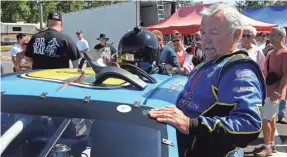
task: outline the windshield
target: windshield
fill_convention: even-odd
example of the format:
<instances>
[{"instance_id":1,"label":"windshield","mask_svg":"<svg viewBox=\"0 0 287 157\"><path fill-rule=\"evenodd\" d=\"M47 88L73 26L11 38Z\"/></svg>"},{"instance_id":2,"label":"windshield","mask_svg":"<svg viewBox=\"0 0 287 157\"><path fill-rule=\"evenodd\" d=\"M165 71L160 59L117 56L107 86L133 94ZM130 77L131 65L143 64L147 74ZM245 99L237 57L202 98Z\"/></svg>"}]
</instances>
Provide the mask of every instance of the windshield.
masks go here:
<instances>
[{"instance_id":1,"label":"windshield","mask_svg":"<svg viewBox=\"0 0 287 157\"><path fill-rule=\"evenodd\" d=\"M131 105L124 105L127 108L132 107L133 109L129 112L124 111L125 107L119 110L119 106L123 105L110 102L95 102L91 101L85 106L77 109L77 105L66 100L66 105L63 106L62 101L63 98L50 98L43 101L47 103L35 104L35 101L30 101L28 105L23 103L15 105L20 100L27 99L27 96L15 96L5 95L2 99L2 110L7 113L1 113L1 128L2 132L1 138L9 143L2 156L7 157L18 156L16 157L53 156L70 155L74 157L98 156L105 157L156 157L167 156L168 152L168 147L162 144L162 139L167 137L166 125L157 122L149 118L146 114L148 107L135 107ZM12 135L16 137L12 140L8 138ZM79 100L74 100L71 102L79 103ZM60 103L58 104L51 104L52 101ZM33 99L29 99L38 101L42 99ZM58 106L58 110L53 108ZM10 144L9 140L13 141Z\"/></svg>"}]
</instances>

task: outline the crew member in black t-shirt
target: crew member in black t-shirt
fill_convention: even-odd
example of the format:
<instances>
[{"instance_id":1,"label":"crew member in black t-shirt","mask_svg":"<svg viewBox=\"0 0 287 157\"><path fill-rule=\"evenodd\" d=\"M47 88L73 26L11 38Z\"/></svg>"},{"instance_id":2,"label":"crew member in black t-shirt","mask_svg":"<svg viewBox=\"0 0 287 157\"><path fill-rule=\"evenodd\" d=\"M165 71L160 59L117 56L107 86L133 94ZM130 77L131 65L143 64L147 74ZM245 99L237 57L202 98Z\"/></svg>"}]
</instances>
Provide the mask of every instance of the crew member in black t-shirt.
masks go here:
<instances>
[{"instance_id":1,"label":"crew member in black t-shirt","mask_svg":"<svg viewBox=\"0 0 287 157\"><path fill-rule=\"evenodd\" d=\"M32 69L52 69L65 68L69 68L69 60L71 60L74 68L78 68L78 60L81 56L79 51L76 46L74 42L70 37L60 31L62 31L62 17L60 13L56 11L51 11L48 15L48 19L47 23L48 25L48 29L33 35L28 45L25 53L25 57L26 61L32 65Z\"/></svg>"},{"instance_id":2,"label":"crew member in black t-shirt","mask_svg":"<svg viewBox=\"0 0 287 157\"><path fill-rule=\"evenodd\" d=\"M99 44L97 44L94 48L105 61L110 62L116 62L118 57L116 50L112 45L113 44L109 44L106 42L110 39L104 34L100 34L100 37L96 39L99 40Z\"/></svg>"}]
</instances>

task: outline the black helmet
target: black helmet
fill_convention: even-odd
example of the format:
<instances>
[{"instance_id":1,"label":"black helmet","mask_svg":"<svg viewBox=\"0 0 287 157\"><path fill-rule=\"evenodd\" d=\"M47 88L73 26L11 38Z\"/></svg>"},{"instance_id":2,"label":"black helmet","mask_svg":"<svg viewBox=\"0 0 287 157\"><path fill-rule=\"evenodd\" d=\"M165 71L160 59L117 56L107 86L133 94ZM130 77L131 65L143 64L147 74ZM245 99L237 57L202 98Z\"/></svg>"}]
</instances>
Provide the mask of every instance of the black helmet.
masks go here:
<instances>
[{"instance_id":1,"label":"black helmet","mask_svg":"<svg viewBox=\"0 0 287 157\"><path fill-rule=\"evenodd\" d=\"M159 43L157 37L151 32L141 27L136 27L131 31L127 32L120 40L118 50L120 61L126 63L130 63L135 65L147 72L151 74L158 65L160 52L159 51Z\"/></svg>"}]
</instances>

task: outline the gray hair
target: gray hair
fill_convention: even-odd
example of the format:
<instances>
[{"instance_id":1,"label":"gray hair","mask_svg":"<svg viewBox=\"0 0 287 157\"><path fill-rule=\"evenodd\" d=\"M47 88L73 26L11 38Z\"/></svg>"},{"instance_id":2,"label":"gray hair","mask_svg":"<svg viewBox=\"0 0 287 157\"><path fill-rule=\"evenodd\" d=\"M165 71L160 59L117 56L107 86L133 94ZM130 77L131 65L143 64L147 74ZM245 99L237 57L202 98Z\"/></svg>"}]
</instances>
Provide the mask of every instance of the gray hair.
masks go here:
<instances>
[{"instance_id":1,"label":"gray hair","mask_svg":"<svg viewBox=\"0 0 287 157\"><path fill-rule=\"evenodd\" d=\"M285 28L279 26L278 27L274 27L272 28L276 30L281 33L279 34L284 37L286 37L286 32Z\"/></svg>"},{"instance_id":2,"label":"gray hair","mask_svg":"<svg viewBox=\"0 0 287 157\"><path fill-rule=\"evenodd\" d=\"M204 8L201 13L202 16L211 16L215 14L216 12L221 11L224 15L228 24L229 32L230 30L231 35L235 35L234 34L237 28L238 29L243 29L245 23L242 16L237 9L228 4L224 3L217 3L207 7L209 8Z\"/></svg>"},{"instance_id":3,"label":"gray hair","mask_svg":"<svg viewBox=\"0 0 287 157\"><path fill-rule=\"evenodd\" d=\"M244 26L243 31L245 30L250 31L254 38L257 34L257 32L256 28L253 27L253 26L247 25L249 26Z\"/></svg>"}]
</instances>

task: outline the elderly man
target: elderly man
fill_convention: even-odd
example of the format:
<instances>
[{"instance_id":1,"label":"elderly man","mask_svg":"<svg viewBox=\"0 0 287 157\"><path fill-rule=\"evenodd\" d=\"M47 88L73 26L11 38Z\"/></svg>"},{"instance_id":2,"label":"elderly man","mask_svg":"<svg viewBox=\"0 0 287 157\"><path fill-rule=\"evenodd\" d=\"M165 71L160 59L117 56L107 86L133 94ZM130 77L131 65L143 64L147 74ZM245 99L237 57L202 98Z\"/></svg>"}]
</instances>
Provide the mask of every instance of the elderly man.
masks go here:
<instances>
[{"instance_id":1,"label":"elderly man","mask_svg":"<svg viewBox=\"0 0 287 157\"><path fill-rule=\"evenodd\" d=\"M253 59L259 66L262 71L263 71L264 67L265 60L265 56L261 48L260 48L253 44L253 42L256 36L257 32L255 28L251 26L245 26L243 30L242 41L240 44L238 44L237 48L240 49L247 51L247 52L251 59Z\"/></svg>"},{"instance_id":2,"label":"elderly man","mask_svg":"<svg viewBox=\"0 0 287 157\"><path fill-rule=\"evenodd\" d=\"M158 109L152 109L149 113L150 117L154 118L159 122L171 124L177 128L178 132L178 137L179 155L189 157L243 157L243 151L239 148L244 148L251 142L256 139L261 131L261 125L262 121L260 115L261 107L265 98L265 85L262 73L259 67L253 60L248 57L246 52L238 51L236 47L242 35L242 31L244 24L242 20L241 15L236 9L227 4L221 3L217 3L203 10L202 14L203 16L200 29L202 37L203 52L207 60L193 69L189 76L189 79L182 93L179 97L176 105Z\"/></svg>"}]
</instances>

